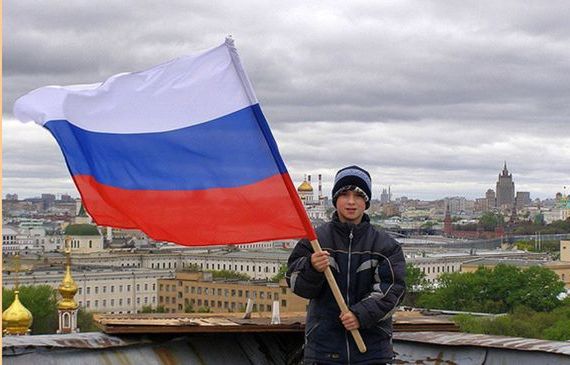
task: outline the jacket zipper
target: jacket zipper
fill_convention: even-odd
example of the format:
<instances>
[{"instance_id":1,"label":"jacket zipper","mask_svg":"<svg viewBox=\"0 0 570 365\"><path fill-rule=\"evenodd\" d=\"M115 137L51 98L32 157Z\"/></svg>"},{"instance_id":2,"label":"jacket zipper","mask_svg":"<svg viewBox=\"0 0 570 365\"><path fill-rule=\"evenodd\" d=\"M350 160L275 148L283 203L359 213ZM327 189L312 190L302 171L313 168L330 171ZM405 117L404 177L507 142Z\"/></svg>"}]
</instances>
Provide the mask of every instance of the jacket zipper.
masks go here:
<instances>
[{"instance_id":1,"label":"jacket zipper","mask_svg":"<svg viewBox=\"0 0 570 365\"><path fill-rule=\"evenodd\" d=\"M353 238L353 229L351 229L349 236L348 262L347 269L347 275L346 296L346 302L347 306L350 306L350 298L349 294L350 280L351 255L351 249ZM347 352L347 356L348 364L350 364L351 363L350 358L350 352L348 335L348 331L345 331L345 335Z\"/></svg>"}]
</instances>

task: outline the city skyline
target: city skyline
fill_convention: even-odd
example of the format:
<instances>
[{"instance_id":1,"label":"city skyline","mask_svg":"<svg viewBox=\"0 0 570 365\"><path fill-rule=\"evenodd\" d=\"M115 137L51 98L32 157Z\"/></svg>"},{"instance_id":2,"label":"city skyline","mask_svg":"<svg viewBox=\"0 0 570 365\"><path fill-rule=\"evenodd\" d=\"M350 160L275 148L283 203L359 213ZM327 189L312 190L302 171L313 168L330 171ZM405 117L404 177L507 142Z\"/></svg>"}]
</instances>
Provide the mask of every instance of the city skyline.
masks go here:
<instances>
[{"instance_id":1,"label":"city skyline","mask_svg":"<svg viewBox=\"0 0 570 365\"><path fill-rule=\"evenodd\" d=\"M10 31L4 37L3 191L26 197L53 192L77 195L54 139L40 127L15 121L11 112L14 99L38 86L100 82L118 72L141 70L185 54L220 44L227 34L232 34L293 180L298 185L305 173L323 174L325 194L329 194L332 180L338 168L355 163L370 171L374 185L373 196L379 199L382 189L391 186L393 195L430 200L451 196L484 197L506 159L518 190L530 192L532 198L548 199L570 184L570 136L564 132L569 110L570 72L568 44L570 29L561 4L519 6L518 2L488 2L476 5L412 2L396 4L288 2L276 13L271 5L255 1L219 6L184 3L171 7L151 4L141 7L127 1L103 6L73 1L62 6L25 1L7 1L4 5L5 22Z\"/></svg>"}]
</instances>

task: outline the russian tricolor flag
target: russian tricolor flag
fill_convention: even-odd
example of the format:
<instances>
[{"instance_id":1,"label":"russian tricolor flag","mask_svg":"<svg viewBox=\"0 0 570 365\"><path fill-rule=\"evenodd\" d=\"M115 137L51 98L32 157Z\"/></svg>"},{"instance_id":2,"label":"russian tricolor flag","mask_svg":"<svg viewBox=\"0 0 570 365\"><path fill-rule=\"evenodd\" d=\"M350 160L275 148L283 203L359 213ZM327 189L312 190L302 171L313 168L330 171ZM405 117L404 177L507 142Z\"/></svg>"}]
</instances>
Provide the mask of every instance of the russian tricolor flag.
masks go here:
<instances>
[{"instance_id":1,"label":"russian tricolor flag","mask_svg":"<svg viewBox=\"0 0 570 365\"><path fill-rule=\"evenodd\" d=\"M294 188L248 78L243 69L232 39L227 39L223 45L198 54L177 59L141 72L115 75L101 84L41 87L16 100L14 111L16 117L23 122L34 121L48 129L56 139L63 153L70 172L88 211L98 225L140 229L153 238L188 245L207 245L252 242L265 240L306 237L315 240L315 234Z\"/></svg>"}]
</instances>

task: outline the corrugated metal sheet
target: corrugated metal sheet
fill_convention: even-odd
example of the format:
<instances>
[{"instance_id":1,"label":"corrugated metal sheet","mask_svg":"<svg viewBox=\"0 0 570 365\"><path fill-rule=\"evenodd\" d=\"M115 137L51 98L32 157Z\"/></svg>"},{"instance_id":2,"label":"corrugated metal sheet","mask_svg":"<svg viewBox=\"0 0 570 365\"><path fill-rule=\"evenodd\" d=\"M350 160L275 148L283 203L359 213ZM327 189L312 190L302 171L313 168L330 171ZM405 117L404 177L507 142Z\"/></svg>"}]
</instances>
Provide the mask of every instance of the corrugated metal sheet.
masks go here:
<instances>
[{"instance_id":1,"label":"corrugated metal sheet","mask_svg":"<svg viewBox=\"0 0 570 365\"><path fill-rule=\"evenodd\" d=\"M189 334L177 337L166 335L132 336L112 336L100 333L84 333L80 334L7 337L3 339L3 363L21 365L39 364L43 365L110 364L134 365L217 364L300 364L303 339L303 333L227 333ZM511 364L522 365L539 364L570 365L570 343L496 336L433 332L402 333L394 333L394 347L397 354L394 364L500 365Z\"/></svg>"},{"instance_id":2,"label":"corrugated metal sheet","mask_svg":"<svg viewBox=\"0 0 570 365\"><path fill-rule=\"evenodd\" d=\"M281 334L211 334L189 335L178 337L161 336L127 339L102 334L86 333L82 334L9 337L3 339L3 364L31 365L35 364L48 365L93 365L97 364L146 365L203 364L272 364L285 365L298 362L299 356L298 352L302 345L303 337L298 334L293 335Z\"/></svg>"},{"instance_id":3,"label":"corrugated metal sheet","mask_svg":"<svg viewBox=\"0 0 570 365\"><path fill-rule=\"evenodd\" d=\"M468 346L526 351L533 351L554 353L563 355L570 356L570 341L552 341L535 339L477 334L446 332L417 332L415 333L398 333L394 334L394 338L402 341L427 343L432 344L450 346Z\"/></svg>"}]
</instances>

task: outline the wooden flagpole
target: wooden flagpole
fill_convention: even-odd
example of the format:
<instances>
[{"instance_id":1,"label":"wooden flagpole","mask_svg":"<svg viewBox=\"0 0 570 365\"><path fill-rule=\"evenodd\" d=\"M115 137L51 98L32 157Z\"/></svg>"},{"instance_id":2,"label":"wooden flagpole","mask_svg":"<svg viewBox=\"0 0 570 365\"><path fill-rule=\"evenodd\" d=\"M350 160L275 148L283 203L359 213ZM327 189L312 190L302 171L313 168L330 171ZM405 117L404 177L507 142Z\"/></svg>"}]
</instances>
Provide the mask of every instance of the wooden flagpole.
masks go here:
<instances>
[{"instance_id":1,"label":"wooden flagpole","mask_svg":"<svg viewBox=\"0 0 570 365\"><path fill-rule=\"evenodd\" d=\"M344 299L336 282L332 272L330 266L327 266L324 273L328 283L331 289L337 303L340 309L343 314L350 311ZM355 329L350 331L357 345L360 352L363 353L367 351L366 347L358 329ZM317 239L310 241L313 249L315 253L322 252L322 249Z\"/></svg>"}]
</instances>

